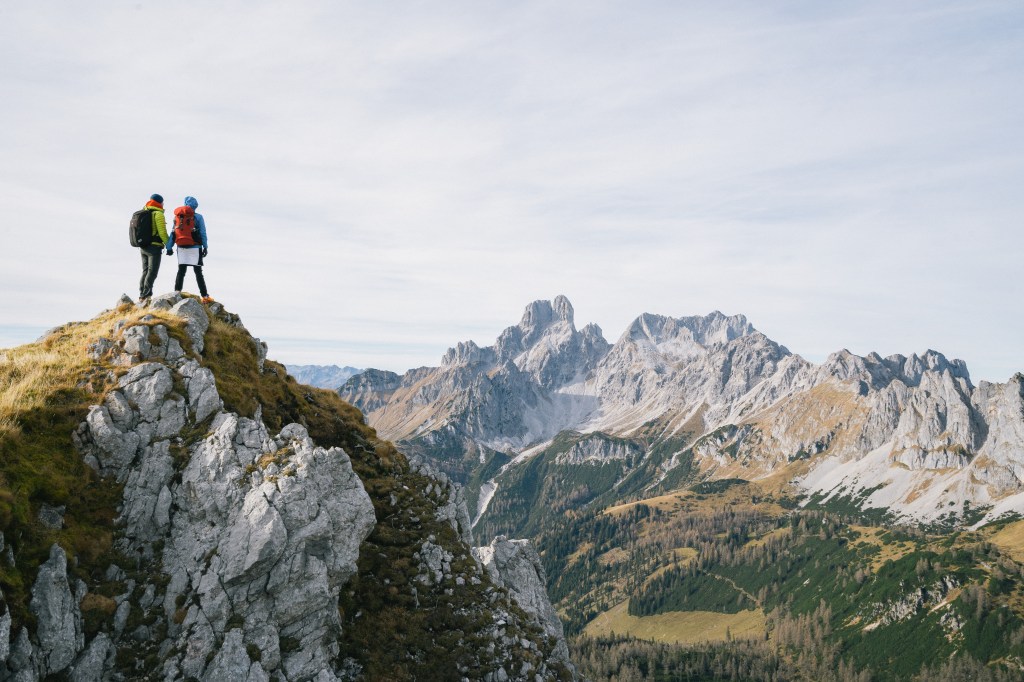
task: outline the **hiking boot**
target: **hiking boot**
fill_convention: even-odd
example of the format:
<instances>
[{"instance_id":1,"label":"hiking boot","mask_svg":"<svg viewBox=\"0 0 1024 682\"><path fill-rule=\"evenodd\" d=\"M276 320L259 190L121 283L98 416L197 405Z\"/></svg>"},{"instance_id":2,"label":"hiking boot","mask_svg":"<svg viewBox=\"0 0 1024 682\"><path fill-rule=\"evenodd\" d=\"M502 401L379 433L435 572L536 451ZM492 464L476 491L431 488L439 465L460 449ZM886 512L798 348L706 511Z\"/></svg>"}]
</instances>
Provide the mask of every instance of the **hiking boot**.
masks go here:
<instances>
[{"instance_id":1,"label":"hiking boot","mask_svg":"<svg viewBox=\"0 0 1024 682\"><path fill-rule=\"evenodd\" d=\"M209 304L214 302L213 298L207 295L208 296L202 296L200 301L204 304Z\"/></svg>"},{"instance_id":2,"label":"hiking boot","mask_svg":"<svg viewBox=\"0 0 1024 682\"><path fill-rule=\"evenodd\" d=\"M148 305L151 299L151 297L140 297L138 301L138 305L143 306Z\"/></svg>"}]
</instances>

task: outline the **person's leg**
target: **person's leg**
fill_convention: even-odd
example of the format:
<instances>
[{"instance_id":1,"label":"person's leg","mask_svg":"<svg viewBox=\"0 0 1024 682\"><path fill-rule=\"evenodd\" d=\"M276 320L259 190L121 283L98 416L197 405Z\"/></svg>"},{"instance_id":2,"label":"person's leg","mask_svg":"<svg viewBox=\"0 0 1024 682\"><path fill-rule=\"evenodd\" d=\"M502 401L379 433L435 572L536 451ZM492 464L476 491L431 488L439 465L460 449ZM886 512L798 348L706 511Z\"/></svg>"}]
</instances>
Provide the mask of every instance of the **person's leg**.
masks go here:
<instances>
[{"instance_id":1,"label":"person's leg","mask_svg":"<svg viewBox=\"0 0 1024 682\"><path fill-rule=\"evenodd\" d=\"M188 266L183 264L179 264L176 275L174 288L176 292L181 292L183 288L184 279L186 271Z\"/></svg>"},{"instance_id":2,"label":"person's leg","mask_svg":"<svg viewBox=\"0 0 1024 682\"><path fill-rule=\"evenodd\" d=\"M203 272L202 266L195 266L194 269L199 290L202 297L207 297L208 293Z\"/></svg>"},{"instance_id":3,"label":"person's leg","mask_svg":"<svg viewBox=\"0 0 1024 682\"><path fill-rule=\"evenodd\" d=\"M150 265L150 260L148 252L144 247L140 247L139 250L141 258L142 271L139 283L139 299L145 298L146 294L146 283L148 280L148 273Z\"/></svg>"},{"instance_id":4,"label":"person's leg","mask_svg":"<svg viewBox=\"0 0 1024 682\"><path fill-rule=\"evenodd\" d=\"M152 288L159 271L160 261L162 250L158 248L148 247L141 247L140 251L142 263L142 275L140 281L140 298L150 298L152 295Z\"/></svg>"},{"instance_id":5,"label":"person's leg","mask_svg":"<svg viewBox=\"0 0 1024 682\"><path fill-rule=\"evenodd\" d=\"M147 288L150 293L150 296L153 296L153 286L157 281L157 276L160 272L160 260L164 254L164 250L159 247L150 247L151 251L150 252L153 258L153 265L150 266L150 283Z\"/></svg>"}]
</instances>

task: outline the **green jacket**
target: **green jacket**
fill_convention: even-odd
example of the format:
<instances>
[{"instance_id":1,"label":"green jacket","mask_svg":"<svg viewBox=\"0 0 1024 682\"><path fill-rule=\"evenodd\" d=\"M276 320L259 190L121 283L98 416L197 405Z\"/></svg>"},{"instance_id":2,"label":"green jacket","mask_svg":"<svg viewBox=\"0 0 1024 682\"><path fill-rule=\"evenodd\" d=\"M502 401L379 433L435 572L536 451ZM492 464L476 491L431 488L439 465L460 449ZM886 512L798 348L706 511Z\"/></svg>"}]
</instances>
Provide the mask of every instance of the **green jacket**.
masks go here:
<instances>
[{"instance_id":1,"label":"green jacket","mask_svg":"<svg viewBox=\"0 0 1024 682\"><path fill-rule=\"evenodd\" d=\"M169 238L166 229L166 222L164 214L164 209L149 202L144 208L152 212L152 235L159 240L160 244L166 246L168 244ZM153 244L157 244L156 240L154 240Z\"/></svg>"}]
</instances>

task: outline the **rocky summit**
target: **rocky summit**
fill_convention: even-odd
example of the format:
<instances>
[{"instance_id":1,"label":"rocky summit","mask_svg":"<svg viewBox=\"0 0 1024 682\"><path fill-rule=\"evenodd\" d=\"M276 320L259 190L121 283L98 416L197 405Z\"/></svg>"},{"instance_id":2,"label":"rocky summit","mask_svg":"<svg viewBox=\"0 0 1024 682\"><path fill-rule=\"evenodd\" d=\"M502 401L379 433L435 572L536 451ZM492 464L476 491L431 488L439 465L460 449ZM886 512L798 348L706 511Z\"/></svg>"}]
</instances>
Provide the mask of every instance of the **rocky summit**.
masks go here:
<instances>
[{"instance_id":1,"label":"rocky summit","mask_svg":"<svg viewBox=\"0 0 1024 682\"><path fill-rule=\"evenodd\" d=\"M156 298L144 309L125 301L90 322L63 326L33 345L10 350L0 364L23 366L60 355L68 365L35 411L16 412L4 433L2 584L5 601L0 624L0 680L361 680L535 680L576 679L559 623L546 594L543 569L529 542L500 539L475 551L463 489L427 463L406 458L364 425L361 415L330 392L299 384L266 356L267 348L220 306L172 295ZM536 360L536 376L564 385L567 368ZM32 487L11 485L30 475L14 466L25 453L34 453ZM564 340L584 354L591 340ZM508 341L510 350L530 343L520 338ZM549 330L557 320L537 320Z\"/></svg>"}]
</instances>

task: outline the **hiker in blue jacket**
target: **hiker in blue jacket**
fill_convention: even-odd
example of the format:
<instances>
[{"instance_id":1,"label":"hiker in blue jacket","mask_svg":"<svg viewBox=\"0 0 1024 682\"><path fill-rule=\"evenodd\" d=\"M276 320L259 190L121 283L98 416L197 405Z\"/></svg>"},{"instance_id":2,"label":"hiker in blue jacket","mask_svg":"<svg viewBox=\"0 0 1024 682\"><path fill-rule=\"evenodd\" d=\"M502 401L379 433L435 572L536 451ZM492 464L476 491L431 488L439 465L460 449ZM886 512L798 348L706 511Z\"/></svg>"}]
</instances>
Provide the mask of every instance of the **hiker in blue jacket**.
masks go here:
<instances>
[{"instance_id":1,"label":"hiker in blue jacket","mask_svg":"<svg viewBox=\"0 0 1024 682\"><path fill-rule=\"evenodd\" d=\"M208 253L208 239L204 217L195 211L199 203L194 197L188 196L184 198L184 206L175 210L175 224L167 243L167 255L172 255L172 245L178 245L178 269L175 281L175 291L180 293L183 287L185 274L189 266L193 267L203 303L210 303L214 300L209 296L203 272L203 259ZM194 238L186 224L193 219L195 230L198 234L198 242Z\"/></svg>"}]
</instances>

